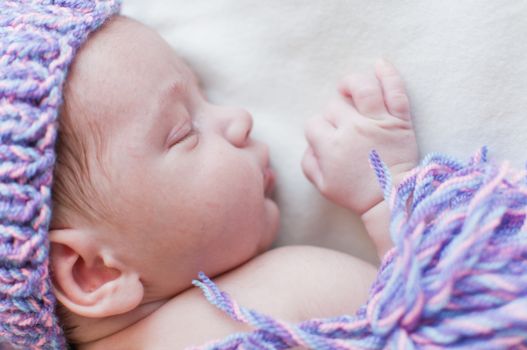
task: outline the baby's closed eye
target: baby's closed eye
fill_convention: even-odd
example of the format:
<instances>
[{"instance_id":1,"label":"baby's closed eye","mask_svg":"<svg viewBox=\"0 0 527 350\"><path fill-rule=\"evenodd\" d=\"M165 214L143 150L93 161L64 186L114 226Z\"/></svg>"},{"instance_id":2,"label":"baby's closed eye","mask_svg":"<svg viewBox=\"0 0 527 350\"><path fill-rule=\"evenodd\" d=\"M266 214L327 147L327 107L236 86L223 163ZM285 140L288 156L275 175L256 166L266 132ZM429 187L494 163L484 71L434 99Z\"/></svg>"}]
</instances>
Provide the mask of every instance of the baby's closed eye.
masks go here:
<instances>
[{"instance_id":1,"label":"baby's closed eye","mask_svg":"<svg viewBox=\"0 0 527 350\"><path fill-rule=\"evenodd\" d=\"M174 127L172 129L169 133L166 140L166 150L178 145L186 144L192 141L191 146L195 146L197 139L198 133L193 122L190 118L185 118L183 121Z\"/></svg>"},{"instance_id":2,"label":"baby's closed eye","mask_svg":"<svg viewBox=\"0 0 527 350\"><path fill-rule=\"evenodd\" d=\"M169 148L176 144L180 143L180 142L185 140L193 131L193 127L191 122L189 122L185 121L182 125L178 125L173 128L170 132L167 138L167 147Z\"/></svg>"}]
</instances>

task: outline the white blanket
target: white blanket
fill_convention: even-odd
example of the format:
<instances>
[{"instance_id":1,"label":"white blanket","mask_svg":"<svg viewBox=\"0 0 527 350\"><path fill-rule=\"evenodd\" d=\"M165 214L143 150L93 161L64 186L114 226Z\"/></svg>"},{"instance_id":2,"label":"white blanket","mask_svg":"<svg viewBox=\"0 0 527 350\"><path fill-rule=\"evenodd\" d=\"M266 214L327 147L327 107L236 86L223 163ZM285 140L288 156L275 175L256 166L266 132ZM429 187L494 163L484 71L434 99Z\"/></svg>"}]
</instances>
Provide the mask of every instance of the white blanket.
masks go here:
<instances>
[{"instance_id":1,"label":"white blanket","mask_svg":"<svg viewBox=\"0 0 527 350\"><path fill-rule=\"evenodd\" d=\"M254 136L269 142L273 164L278 174L277 198L282 211L282 225L278 244L312 244L339 249L372 261L376 259L372 246L357 218L323 199L301 174L300 161L306 145L303 136L303 122L309 117L322 111L326 103L335 92L335 84L347 73L353 71L371 71L375 59L383 57L393 62L402 73L409 91L421 155L435 150L466 158L483 144L488 145L494 158L508 158L521 167L527 158L524 151L527 138L527 0L462 0L425 1L421 0L373 1L369 0L193 0L125 0L124 13L157 29L201 77L206 91L212 101L243 106L252 112L255 121Z\"/></svg>"}]
</instances>

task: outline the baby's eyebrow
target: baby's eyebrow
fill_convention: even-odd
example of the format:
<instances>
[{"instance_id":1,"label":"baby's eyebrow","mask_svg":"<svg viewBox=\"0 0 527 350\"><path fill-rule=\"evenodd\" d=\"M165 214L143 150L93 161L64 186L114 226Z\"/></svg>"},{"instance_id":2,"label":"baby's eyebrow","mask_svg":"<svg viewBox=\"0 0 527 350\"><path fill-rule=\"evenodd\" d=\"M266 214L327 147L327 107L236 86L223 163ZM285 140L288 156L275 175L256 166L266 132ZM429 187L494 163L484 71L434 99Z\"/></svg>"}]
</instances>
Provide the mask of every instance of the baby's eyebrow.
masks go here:
<instances>
[{"instance_id":1,"label":"baby's eyebrow","mask_svg":"<svg viewBox=\"0 0 527 350\"><path fill-rule=\"evenodd\" d=\"M156 112L155 119L157 120L161 119L167 115L166 110L169 107L174 105L173 103L174 99L181 99L187 94L188 90L188 85L187 81L183 80L178 80L172 82L165 87L163 89L159 95L156 104Z\"/></svg>"},{"instance_id":2,"label":"baby's eyebrow","mask_svg":"<svg viewBox=\"0 0 527 350\"><path fill-rule=\"evenodd\" d=\"M189 85L187 80L178 80L172 82L166 87L163 90L159 97L158 106L163 107L164 104L166 104L166 101L170 101L173 98L180 98L185 95L188 91L188 87Z\"/></svg>"}]
</instances>

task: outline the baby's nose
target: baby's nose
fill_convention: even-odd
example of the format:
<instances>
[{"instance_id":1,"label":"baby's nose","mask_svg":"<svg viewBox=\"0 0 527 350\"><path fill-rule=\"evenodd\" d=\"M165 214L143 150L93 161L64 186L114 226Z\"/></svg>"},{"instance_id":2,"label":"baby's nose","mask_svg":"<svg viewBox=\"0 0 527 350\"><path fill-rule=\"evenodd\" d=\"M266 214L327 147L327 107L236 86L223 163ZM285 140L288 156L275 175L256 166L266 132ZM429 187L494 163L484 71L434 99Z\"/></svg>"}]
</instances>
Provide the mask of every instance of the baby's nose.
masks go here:
<instances>
[{"instance_id":1,"label":"baby's nose","mask_svg":"<svg viewBox=\"0 0 527 350\"><path fill-rule=\"evenodd\" d=\"M243 109L237 109L232 111L232 113L229 117L229 121L225 131L225 136L234 146L239 147L243 147L247 145L253 125L253 120L251 114L247 111Z\"/></svg>"}]
</instances>

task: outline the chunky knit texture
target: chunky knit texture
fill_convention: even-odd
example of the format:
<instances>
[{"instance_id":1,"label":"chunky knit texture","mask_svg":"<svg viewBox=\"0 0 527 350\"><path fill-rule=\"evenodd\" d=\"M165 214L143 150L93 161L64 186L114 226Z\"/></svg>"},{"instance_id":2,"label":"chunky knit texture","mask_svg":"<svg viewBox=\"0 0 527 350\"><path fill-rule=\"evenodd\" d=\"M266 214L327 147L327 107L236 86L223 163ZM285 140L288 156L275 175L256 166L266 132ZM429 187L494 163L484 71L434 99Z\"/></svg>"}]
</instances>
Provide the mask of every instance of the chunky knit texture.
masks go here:
<instances>
[{"instance_id":1,"label":"chunky knit texture","mask_svg":"<svg viewBox=\"0 0 527 350\"><path fill-rule=\"evenodd\" d=\"M54 146L56 138L58 109L62 102L62 91L68 68L77 50L87 38L89 33L101 26L106 19L119 11L120 0L0 0L0 337L24 349L62 349L66 344L54 313L55 301L52 293L48 262L49 242L47 238L51 214L51 191L53 167L55 160Z\"/></svg>"},{"instance_id":2,"label":"chunky knit texture","mask_svg":"<svg viewBox=\"0 0 527 350\"><path fill-rule=\"evenodd\" d=\"M409 350L414 349L527 349L527 235L525 223L527 212L527 172L512 169L507 163L497 166L487 162L485 148L467 164L445 156L431 155L409 174L396 190L392 191L389 174L376 153L372 154L371 161L392 211L390 233L395 246L384 258L376 280L370 291L369 300L356 314L326 319L314 319L293 325L240 306L203 274L193 283L200 287L208 300L235 320L252 325L256 329L250 333L235 334L223 340L213 342L194 349L224 350L245 349L287 349L299 346L317 350L354 349L358 350L389 349Z\"/></svg>"}]
</instances>

